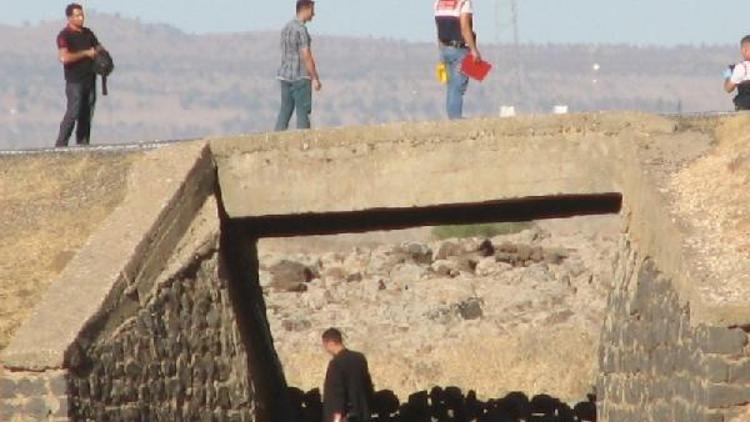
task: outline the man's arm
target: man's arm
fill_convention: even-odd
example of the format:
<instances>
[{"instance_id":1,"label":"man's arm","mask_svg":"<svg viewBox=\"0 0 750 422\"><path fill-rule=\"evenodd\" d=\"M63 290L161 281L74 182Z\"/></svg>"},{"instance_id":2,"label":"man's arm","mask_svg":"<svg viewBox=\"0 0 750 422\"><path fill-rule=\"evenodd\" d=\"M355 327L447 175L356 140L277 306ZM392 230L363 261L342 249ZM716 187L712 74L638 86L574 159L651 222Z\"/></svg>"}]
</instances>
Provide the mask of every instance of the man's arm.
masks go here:
<instances>
[{"instance_id":1,"label":"man's arm","mask_svg":"<svg viewBox=\"0 0 750 422\"><path fill-rule=\"evenodd\" d=\"M307 71L311 78L315 90L319 92L322 87L319 76L317 71L316 64L311 51L310 47L302 47L300 51L301 56Z\"/></svg>"},{"instance_id":2,"label":"man's arm","mask_svg":"<svg viewBox=\"0 0 750 422\"><path fill-rule=\"evenodd\" d=\"M462 36L465 42L469 48L474 58L477 62L481 60L481 55L477 47L476 41L473 29L473 14L469 13L462 13L460 17L460 23Z\"/></svg>"},{"instance_id":3,"label":"man's arm","mask_svg":"<svg viewBox=\"0 0 750 422\"><path fill-rule=\"evenodd\" d=\"M724 88L727 93L731 93L735 90L737 85L733 82L732 82L731 78L726 78L724 84Z\"/></svg>"},{"instance_id":4,"label":"man's arm","mask_svg":"<svg viewBox=\"0 0 750 422\"><path fill-rule=\"evenodd\" d=\"M324 407L327 413L326 418L331 418L323 422L342 422L344 415L345 406L346 402L345 395L346 394L341 369L334 361L330 361L328 367L324 384Z\"/></svg>"},{"instance_id":5,"label":"man's arm","mask_svg":"<svg viewBox=\"0 0 750 422\"><path fill-rule=\"evenodd\" d=\"M59 60L64 64L68 64L76 62L88 58L94 58L96 55L96 48L92 48L78 52L73 53L64 47L59 49Z\"/></svg>"},{"instance_id":6,"label":"man's arm","mask_svg":"<svg viewBox=\"0 0 750 422\"><path fill-rule=\"evenodd\" d=\"M725 76L724 88L727 93L733 92L742 81L746 79L747 75L747 69L744 64L745 63L742 63L732 66L725 70L724 78Z\"/></svg>"},{"instance_id":7,"label":"man's arm","mask_svg":"<svg viewBox=\"0 0 750 422\"><path fill-rule=\"evenodd\" d=\"M364 368L365 384L368 389L367 393L368 395L368 399L370 402L374 399L375 391L374 384L369 370L369 366L368 362L366 358L364 358Z\"/></svg>"}]
</instances>

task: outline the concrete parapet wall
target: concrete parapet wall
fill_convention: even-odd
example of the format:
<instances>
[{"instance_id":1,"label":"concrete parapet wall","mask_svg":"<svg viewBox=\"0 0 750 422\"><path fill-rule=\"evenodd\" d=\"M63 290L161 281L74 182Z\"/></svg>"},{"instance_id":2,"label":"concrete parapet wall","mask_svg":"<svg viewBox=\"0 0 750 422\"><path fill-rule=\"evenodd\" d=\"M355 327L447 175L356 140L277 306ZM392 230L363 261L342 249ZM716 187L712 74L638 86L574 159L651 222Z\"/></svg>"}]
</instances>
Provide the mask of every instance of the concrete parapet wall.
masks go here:
<instances>
[{"instance_id":1,"label":"concrete parapet wall","mask_svg":"<svg viewBox=\"0 0 750 422\"><path fill-rule=\"evenodd\" d=\"M624 123L607 115L469 121L454 123L424 123L373 128L340 129L211 141L211 149L217 161L224 203L230 218L365 210L383 208L405 208L467 203L479 203L504 199L565 194L611 193L615 188L614 165L619 159L620 137L630 142L639 131L664 132L671 130L674 125L663 119L637 114Z\"/></svg>"}]
</instances>

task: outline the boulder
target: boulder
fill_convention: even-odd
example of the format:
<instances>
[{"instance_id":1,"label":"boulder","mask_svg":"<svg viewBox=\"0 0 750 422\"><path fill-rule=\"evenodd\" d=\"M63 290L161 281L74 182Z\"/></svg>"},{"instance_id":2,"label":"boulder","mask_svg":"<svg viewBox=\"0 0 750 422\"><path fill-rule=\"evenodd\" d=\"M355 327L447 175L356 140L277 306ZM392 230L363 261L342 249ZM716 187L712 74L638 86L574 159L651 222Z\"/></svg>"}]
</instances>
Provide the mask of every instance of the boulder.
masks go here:
<instances>
[{"instance_id":1,"label":"boulder","mask_svg":"<svg viewBox=\"0 0 750 422\"><path fill-rule=\"evenodd\" d=\"M347 275L346 270L340 266L331 266L324 269L322 273L323 278L327 280L342 280L346 279Z\"/></svg>"},{"instance_id":2,"label":"boulder","mask_svg":"<svg viewBox=\"0 0 750 422\"><path fill-rule=\"evenodd\" d=\"M467 320L473 320L480 319L483 315L482 305L483 303L481 299L477 298L471 298L466 300L455 305L456 312L462 319Z\"/></svg>"},{"instance_id":3,"label":"boulder","mask_svg":"<svg viewBox=\"0 0 750 422\"><path fill-rule=\"evenodd\" d=\"M478 254L483 257L487 257L494 256L495 252L495 248L492 243L489 239L484 239L477 249Z\"/></svg>"},{"instance_id":4,"label":"boulder","mask_svg":"<svg viewBox=\"0 0 750 422\"><path fill-rule=\"evenodd\" d=\"M561 248L555 248L553 249L549 249L545 251L544 256L544 261L549 264L560 265L568 257L568 253L565 249Z\"/></svg>"},{"instance_id":5,"label":"boulder","mask_svg":"<svg viewBox=\"0 0 750 422\"><path fill-rule=\"evenodd\" d=\"M412 263L398 264L390 273L390 277L393 282L399 284L404 284L420 280L422 278L426 275L427 271L425 267Z\"/></svg>"},{"instance_id":6,"label":"boulder","mask_svg":"<svg viewBox=\"0 0 750 422\"><path fill-rule=\"evenodd\" d=\"M287 260L283 260L278 263L271 266L268 270L272 277L272 284L308 283L313 279L318 277L317 272L310 267L298 262Z\"/></svg>"},{"instance_id":7,"label":"boulder","mask_svg":"<svg viewBox=\"0 0 750 422\"><path fill-rule=\"evenodd\" d=\"M487 257L479 260L476 265L475 272L477 276L488 276L496 273L500 271L502 267L499 264L494 257Z\"/></svg>"},{"instance_id":8,"label":"boulder","mask_svg":"<svg viewBox=\"0 0 750 422\"><path fill-rule=\"evenodd\" d=\"M349 283L353 283L360 282L364 279L362 273L358 272L356 273L350 274L346 276L346 282Z\"/></svg>"},{"instance_id":9,"label":"boulder","mask_svg":"<svg viewBox=\"0 0 750 422\"><path fill-rule=\"evenodd\" d=\"M401 245L398 252L404 255L408 259L418 264L427 265L431 264L433 252L430 247L421 243L409 242Z\"/></svg>"},{"instance_id":10,"label":"boulder","mask_svg":"<svg viewBox=\"0 0 750 422\"><path fill-rule=\"evenodd\" d=\"M332 298L330 292L326 290L322 289L312 289L306 294L302 296L305 300L306 305L314 310L318 310L323 309L326 305L330 303Z\"/></svg>"},{"instance_id":11,"label":"boulder","mask_svg":"<svg viewBox=\"0 0 750 422\"><path fill-rule=\"evenodd\" d=\"M458 242L450 240L448 240L439 243L433 256L433 261L445 260L451 257L460 256L465 252L462 246Z\"/></svg>"},{"instance_id":12,"label":"boulder","mask_svg":"<svg viewBox=\"0 0 750 422\"><path fill-rule=\"evenodd\" d=\"M464 256L453 257L449 260L454 263L455 269L460 272L465 273L474 274L477 265L477 261L474 257L467 255L462 255Z\"/></svg>"},{"instance_id":13,"label":"boulder","mask_svg":"<svg viewBox=\"0 0 750 422\"><path fill-rule=\"evenodd\" d=\"M310 321L306 320L287 319L287 320L282 321L282 327L287 331L294 332L298 332L308 330L312 327L312 323Z\"/></svg>"},{"instance_id":14,"label":"boulder","mask_svg":"<svg viewBox=\"0 0 750 422\"><path fill-rule=\"evenodd\" d=\"M459 270L458 270L456 262L454 260L443 259L434 261L431 267L432 271L441 276L454 278L461 274Z\"/></svg>"}]
</instances>

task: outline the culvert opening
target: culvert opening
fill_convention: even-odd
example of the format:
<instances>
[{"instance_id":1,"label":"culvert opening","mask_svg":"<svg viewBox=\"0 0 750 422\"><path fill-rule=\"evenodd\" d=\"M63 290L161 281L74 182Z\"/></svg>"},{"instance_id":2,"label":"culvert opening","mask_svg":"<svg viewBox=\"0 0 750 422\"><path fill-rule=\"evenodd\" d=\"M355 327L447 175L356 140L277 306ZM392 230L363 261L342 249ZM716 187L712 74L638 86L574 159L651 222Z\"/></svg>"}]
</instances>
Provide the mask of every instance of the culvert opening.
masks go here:
<instances>
[{"instance_id":1,"label":"culvert opening","mask_svg":"<svg viewBox=\"0 0 750 422\"><path fill-rule=\"evenodd\" d=\"M240 322L250 347L250 366L257 393L258 416L262 421L318 420L316 381L322 385L327 358L319 348L319 333L330 325L343 328L351 347L368 353L380 406L403 420L416 420L412 412L435 403L456 402L459 386L462 404L484 413L491 410L485 399L506 398L491 403L494 408L513 405L538 413L551 412L575 419L575 413L565 414L579 402L580 413L596 412L583 391L571 397L534 396L554 389L534 389L530 383L519 382L516 388L493 389L491 376L473 384L467 376L486 372L511 382L522 377L523 368L558 360L546 368L549 378L561 377L559 367L580 365L577 361L560 362L574 350L588 347L597 340L599 324L596 314L576 311L598 294L603 309L607 286L599 286L599 291L577 296L569 293L594 281L582 257L593 259L610 269L619 228L617 222L623 199L619 193L522 199L413 209L384 209L359 212L235 219L222 221L222 250L226 267L241 300L235 306L241 310ZM519 223L485 227L515 227L510 234L453 240L429 240L414 237L417 233L435 235L438 229L418 227L495 223ZM559 220L591 228L584 234L574 231L579 243L596 236L600 238L585 248L571 247L551 226L560 225ZM323 252L330 234L343 234L345 250ZM589 338L571 328L581 324L596 325L595 336ZM285 250L286 245L307 241L309 250ZM366 247L351 241L355 233L366 233ZM531 357L513 365L509 359L525 352ZM506 368L482 367L482 361L500 362ZM441 236L462 235L461 226L450 229ZM463 347L465 351L451 359L444 353ZM607 248L596 243L609 235ZM403 402L400 408L394 404L393 393ZM381 260L382 268L372 269L373 261ZM507 395L507 391L523 391L525 395ZM444 389L426 391L437 384ZM470 389L478 393L474 402ZM377 232L411 228L405 231ZM461 371L465 377L451 375ZM394 382L399 376L407 381Z\"/></svg>"}]
</instances>

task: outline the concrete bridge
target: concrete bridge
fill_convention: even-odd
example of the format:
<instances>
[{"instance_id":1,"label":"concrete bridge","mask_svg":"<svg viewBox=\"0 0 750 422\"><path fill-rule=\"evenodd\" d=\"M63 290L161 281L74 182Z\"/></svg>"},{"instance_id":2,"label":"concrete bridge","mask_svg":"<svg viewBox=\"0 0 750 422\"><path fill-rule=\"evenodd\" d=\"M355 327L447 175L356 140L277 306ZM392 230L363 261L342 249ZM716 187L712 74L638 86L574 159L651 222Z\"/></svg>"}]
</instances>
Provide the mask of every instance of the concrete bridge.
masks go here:
<instances>
[{"instance_id":1,"label":"concrete bridge","mask_svg":"<svg viewBox=\"0 0 750 422\"><path fill-rule=\"evenodd\" d=\"M750 327L750 243L745 243L750 226L746 203L738 205L748 182L750 137L741 134L750 117L672 118L626 113L429 123L323 130L195 141L146 151L54 153L6 157L1 192L6 202L0 213L17 228L4 240L16 258L5 265L0 284L28 280L35 288L25 301L35 304L5 330L13 335L0 359L0 419L174 420L181 418L283 421L284 374L275 352L258 279L257 238L360 231L452 223L510 221L609 213L621 214L623 231L607 319L603 321L598 385L600 421L723 421L740 414L750 399L750 363L746 328ZM34 201L48 205L33 211L43 216L80 215L74 232L52 218L36 222L23 205ZM35 196L23 197L13 189L23 171L46 183ZM86 187L99 181L106 188L89 192ZM56 179L71 171L67 184Z\"/></svg>"}]
</instances>

